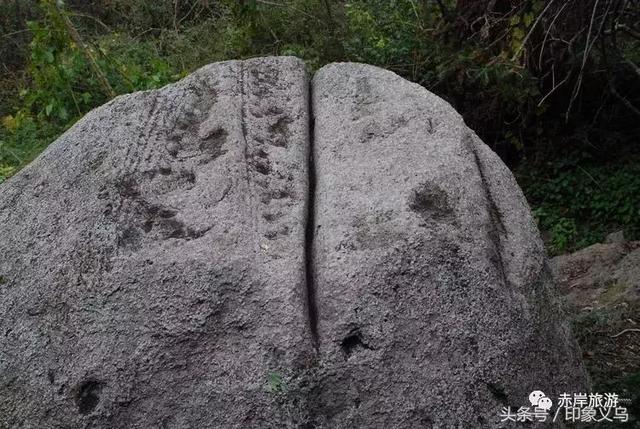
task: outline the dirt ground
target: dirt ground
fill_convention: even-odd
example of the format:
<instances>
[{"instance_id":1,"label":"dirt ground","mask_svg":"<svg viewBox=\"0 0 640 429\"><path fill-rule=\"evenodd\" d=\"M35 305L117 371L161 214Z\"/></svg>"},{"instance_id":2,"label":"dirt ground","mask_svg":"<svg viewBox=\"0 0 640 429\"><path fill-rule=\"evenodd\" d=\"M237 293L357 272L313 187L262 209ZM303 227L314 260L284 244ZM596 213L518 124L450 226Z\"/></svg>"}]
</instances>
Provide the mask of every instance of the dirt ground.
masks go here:
<instances>
[{"instance_id":1,"label":"dirt ground","mask_svg":"<svg viewBox=\"0 0 640 429\"><path fill-rule=\"evenodd\" d=\"M574 332L582 349L586 365L592 379L593 391L599 393L617 393L619 397L631 401L619 404L628 408L630 422L611 424L609 427L640 428L640 242L598 244L569 255L565 255L552 259L552 265L560 293L564 295L568 313L573 323ZM598 423L597 427L608 427Z\"/></svg>"}]
</instances>

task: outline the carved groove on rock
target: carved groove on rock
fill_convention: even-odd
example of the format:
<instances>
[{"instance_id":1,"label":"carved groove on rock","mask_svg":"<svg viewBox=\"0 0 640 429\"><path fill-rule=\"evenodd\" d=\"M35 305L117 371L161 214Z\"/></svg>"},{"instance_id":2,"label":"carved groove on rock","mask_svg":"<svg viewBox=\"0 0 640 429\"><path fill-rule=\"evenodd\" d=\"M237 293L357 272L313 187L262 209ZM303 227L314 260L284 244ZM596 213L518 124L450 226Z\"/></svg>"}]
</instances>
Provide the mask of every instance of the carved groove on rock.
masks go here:
<instances>
[{"instance_id":1,"label":"carved groove on rock","mask_svg":"<svg viewBox=\"0 0 640 429\"><path fill-rule=\"evenodd\" d=\"M87 115L31 164L0 187L0 407L0 428L13 427L315 428L502 427L496 420L500 407L525 405L534 386L551 397L556 391L587 391L578 353L553 302L548 279L540 269L544 254L526 203L509 171L442 99L388 71L360 64L328 64L310 81L303 62L292 58L261 58L213 64L162 90L125 96Z\"/></svg>"},{"instance_id":2,"label":"carved groove on rock","mask_svg":"<svg viewBox=\"0 0 640 429\"><path fill-rule=\"evenodd\" d=\"M308 177L307 211L306 216L305 239L305 282L310 333L311 333L314 346L317 350L319 346L320 339L318 333L318 311L316 299L314 259L315 215L315 199L316 175L314 157L315 141L313 102L313 88L309 85L308 96L309 138Z\"/></svg>"},{"instance_id":3,"label":"carved groove on rock","mask_svg":"<svg viewBox=\"0 0 640 429\"><path fill-rule=\"evenodd\" d=\"M485 168L478 154L473 136L469 134L465 136L465 142L471 153L480 177L490 218L490 223L488 234L493 246L495 254L495 258L501 278L505 288L509 286L503 253L504 251L502 241L506 234L506 229L500 211L491 191L491 186L486 176Z\"/></svg>"}]
</instances>

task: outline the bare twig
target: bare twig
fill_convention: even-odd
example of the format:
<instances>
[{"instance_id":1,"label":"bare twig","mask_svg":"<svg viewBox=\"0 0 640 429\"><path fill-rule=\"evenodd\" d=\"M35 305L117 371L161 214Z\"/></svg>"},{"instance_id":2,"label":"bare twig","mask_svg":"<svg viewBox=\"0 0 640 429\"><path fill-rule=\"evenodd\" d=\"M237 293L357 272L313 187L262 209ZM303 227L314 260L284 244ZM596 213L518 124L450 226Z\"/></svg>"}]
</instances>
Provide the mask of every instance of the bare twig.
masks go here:
<instances>
[{"instance_id":1,"label":"bare twig","mask_svg":"<svg viewBox=\"0 0 640 429\"><path fill-rule=\"evenodd\" d=\"M616 89L612 81L610 81L609 84L610 90L613 95L626 107L635 114L640 116L640 109L636 108L632 103L621 95Z\"/></svg>"},{"instance_id":2,"label":"bare twig","mask_svg":"<svg viewBox=\"0 0 640 429\"><path fill-rule=\"evenodd\" d=\"M628 66L629 65L631 69L635 71L636 75L637 73L640 78L640 67L624 56L624 54L620 53L620 57L624 63L625 62Z\"/></svg>"},{"instance_id":3,"label":"bare twig","mask_svg":"<svg viewBox=\"0 0 640 429\"><path fill-rule=\"evenodd\" d=\"M634 38L640 40L640 32L635 31L635 30L625 25L619 25L616 27L622 30L629 35Z\"/></svg>"},{"instance_id":4,"label":"bare twig","mask_svg":"<svg viewBox=\"0 0 640 429\"><path fill-rule=\"evenodd\" d=\"M91 52L84 43L81 37L66 14L61 9L57 2L53 2L53 6L58 16L62 21L69 35L73 40L86 58L91 68L103 89L106 95L110 98L114 98L116 94L112 88L102 70L101 70Z\"/></svg>"},{"instance_id":5,"label":"bare twig","mask_svg":"<svg viewBox=\"0 0 640 429\"><path fill-rule=\"evenodd\" d=\"M25 30L20 30L9 33L4 34L0 36L0 37L4 38L19 34L24 33L30 32L31 31L27 29Z\"/></svg>"},{"instance_id":6,"label":"bare twig","mask_svg":"<svg viewBox=\"0 0 640 429\"><path fill-rule=\"evenodd\" d=\"M19 157L13 150L8 147L7 148L2 140L0 140L0 153L1 151L5 151L8 153L14 158L17 160L18 164L22 164L23 162L22 158Z\"/></svg>"},{"instance_id":7,"label":"bare twig","mask_svg":"<svg viewBox=\"0 0 640 429\"><path fill-rule=\"evenodd\" d=\"M522 42L522 43L518 49L514 54L511 60L515 61L526 44L533 31L542 17L549 8L554 2L554 0L551 0L538 16L525 37Z\"/></svg>"},{"instance_id":8,"label":"bare twig","mask_svg":"<svg viewBox=\"0 0 640 429\"><path fill-rule=\"evenodd\" d=\"M610 338L616 338L626 333L633 332L640 332L640 329L636 328L628 328L630 329L625 329L622 331L614 335L610 336Z\"/></svg>"},{"instance_id":9,"label":"bare twig","mask_svg":"<svg viewBox=\"0 0 640 429\"><path fill-rule=\"evenodd\" d=\"M598 32L590 43L594 21L599 0L595 0L589 25L581 67L569 104L568 108L565 114L565 119L567 122L574 102L577 97L581 87L584 73L584 69L590 52L592 48L599 36L606 21L606 16L612 3L607 2L607 8L602 19Z\"/></svg>"},{"instance_id":10,"label":"bare twig","mask_svg":"<svg viewBox=\"0 0 640 429\"><path fill-rule=\"evenodd\" d=\"M327 13L328 18L332 25L333 27L334 21L333 15L330 4L328 0L324 0L324 2Z\"/></svg>"},{"instance_id":11,"label":"bare twig","mask_svg":"<svg viewBox=\"0 0 640 429\"><path fill-rule=\"evenodd\" d=\"M569 3L567 2L562 5L562 6L559 10L555 15L546 32L542 44L540 48L539 63L539 68L541 68L542 60L544 49L544 47L548 37L554 26L556 21L561 14L564 9Z\"/></svg>"},{"instance_id":12,"label":"bare twig","mask_svg":"<svg viewBox=\"0 0 640 429\"><path fill-rule=\"evenodd\" d=\"M592 181L602 190L604 190L603 189L599 182L585 169L578 165L577 164L577 168L580 170ZM583 139L586 140L590 144L587 139Z\"/></svg>"},{"instance_id":13,"label":"bare twig","mask_svg":"<svg viewBox=\"0 0 640 429\"><path fill-rule=\"evenodd\" d=\"M569 71L564 79L561 81L556 85L555 82L555 74L551 77L553 78L552 89L539 101L538 106L539 107L544 103L547 98L551 95L561 86L568 80L571 75L571 71ZM554 65L552 65L552 70L554 69Z\"/></svg>"},{"instance_id":14,"label":"bare twig","mask_svg":"<svg viewBox=\"0 0 640 429\"><path fill-rule=\"evenodd\" d=\"M178 16L179 4L179 0L174 0L174 8L173 23L174 29L177 33L178 31Z\"/></svg>"},{"instance_id":15,"label":"bare twig","mask_svg":"<svg viewBox=\"0 0 640 429\"><path fill-rule=\"evenodd\" d=\"M105 29L106 31L110 32L114 31L109 26L97 18L94 17L90 15L77 12L67 12L69 15L79 17L87 18L95 22Z\"/></svg>"},{"instance_id":16,"label":"bare twig","mask_svg":"<svg viewBox=\"0 0 640 429\"><path fill-rule=\"evenodd\" d=\"M287 4L278 3L265 0L256 0L257 3L261 3L262 4L275 6L289 8L306 16L310 18L314 19L318 21L322 21L319 18L302 10L291 5Z\"/></svg>"},{"instance_id":17,"label":"bare twig","mask_svg":"<svg viewBox=\"0 0 640 429\"><path fill-rule=\"evenodd\" d=\"M177 26L179 27L183 21L187 19L191 14L195 8L199 3L198 2L194 2L192 6L186 14L178 21ZM201 13L201 10L200 11Z\"/></svg>"},{"instance_id":18,"label":"bare twig","mask_svg":"<svg viewBox=\"0 0 640 429\"><path fill-rule=\"evenodd\" d=\"M451 17L450 12L448 9L441 0L435 0L438 5L438 6L441 11L442 16L445 21L445 22L449 22Z\"/></svg>"}]
</instances>

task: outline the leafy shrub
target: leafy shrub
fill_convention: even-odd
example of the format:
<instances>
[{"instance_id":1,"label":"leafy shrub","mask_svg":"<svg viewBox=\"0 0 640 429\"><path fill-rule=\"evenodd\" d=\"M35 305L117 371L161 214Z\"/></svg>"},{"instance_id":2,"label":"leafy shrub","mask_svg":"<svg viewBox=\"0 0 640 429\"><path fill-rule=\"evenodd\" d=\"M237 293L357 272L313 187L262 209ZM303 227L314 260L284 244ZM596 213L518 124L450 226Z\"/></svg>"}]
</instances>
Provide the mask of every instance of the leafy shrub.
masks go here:
<instances>
[{"instance_id":1,"label":"leafy shrub","mask_svg":"<svg viewBox=\"0 0 640 429\"><path fill-rule=\"evenodd\" d=\"M520 178L528 198L535 207L534 212L542 229L550 233L551 252L556 254L584 247L602 240L607 233L620 228L624 229L627 237L632 239L640 237L640 161L632 156L627 162L603 166L575 163L561 163L547 168L547 177L539 177L540 169L523 173Z\"/></svg>"},{"instance_id":2,"label":"leafy shrub","mask_svg":"<svg viewBox=\"0 0 640 429\"><path fill-rule=\"evenodd\" d=\"M70 36L61 19L61 14L49 0L41 1L43 11L42 20L27 23L32 36L29 47L28 82L20 91L20 103L13 112L3 117L0 129L0 180L4 180L31 160L62 132L91 109L104 103L109 97L90 66L85 52ZM93 44L84 47L96 60L97 67L101 69L115 93L127 93L132 91L157 88L178 78L169 65L155 54L152 45L144 43L133 43L128 36L115 33L98 38Z\"/></svg>"},{"instance_id":3,"label":"leafy shrub","mask_svg":"<svg viewBox=\"0 0 640 429\"><path fill-rule=\"evenodd\" d=\"M0 127L0 182L2 182L12 175L20 168L28 163L32 160L54 139L64 130L60 127L46 122L40 122L29 116L20 113L15 116L8 116L3 119L3 123Z\"/></svg>"}]
</instances>

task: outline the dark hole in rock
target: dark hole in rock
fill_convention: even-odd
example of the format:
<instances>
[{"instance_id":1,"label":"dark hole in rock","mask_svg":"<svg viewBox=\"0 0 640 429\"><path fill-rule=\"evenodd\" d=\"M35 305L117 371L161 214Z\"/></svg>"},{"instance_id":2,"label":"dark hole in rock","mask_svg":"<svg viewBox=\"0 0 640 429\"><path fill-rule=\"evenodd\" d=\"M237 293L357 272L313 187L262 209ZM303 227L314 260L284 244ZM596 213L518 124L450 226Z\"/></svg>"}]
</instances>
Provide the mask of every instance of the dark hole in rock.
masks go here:
<instances>
[{"instance_id":1,"label":"dark hole in rock","mask_svg":"<svg viewBox=\"0 0 640 429\"><path fill-rule=\"evenodd\" d=\"M434 423L431 414L430 414L432 410L423 408L416 408L411 411L412 416L412 420L420 424L416 427L423 429L430 429L434 427Z\"/></svg>"},{"instance_id":2,"label":"dark hole in rock","mask_svg":"<svg viewBox=\"0 0 640 429\"><path fill-rule=\"evenodd\" d=\"M211 155L214 159L226 153L226 151L222 149L222 147L226 141L228 134L224 129L217 129L204 138L201 142L199 146L200 150Z\"/></svg>"},{"instance_id":3,"label":"dark hole in rock","mask_svg":"<svg viewBox=\"0 0 640 429\"><path fill-rule=\"evenodd\" d=\"M270 126L270 131L273 136L270 142L273 146L286 147L287 145L287 139L289 135L288 125L293 121L289 118L285 117L280 117L276 123Z\"/></svg>"},{"instance_id":4,"label":"dark hole in rock","mask_svg":"<svg viewBox=\"0 0 640 429\"><path fill-rule=\"evenodd\" d=\"M212 228L210 227L206 227L208 228L198 229L187 228L185 235L186 240L187 239L197 239L202 237Z\"/></svg>"},{"instance_id":5,"label":"dark hole in rock","mask_svg":"<svg viewBox=\"0 0 640 429\"><path fill-rule=\"evenodd\" d=\"M426 220L452 220L453 216L453 212L450 206L447 194L441 189L435 186L431 186L424 184L413 190L408 202L410 209L418 214Z\"/></svg>"},{"instance_id":6,"label":"dark hole in rock","mask_svg":"<svg viewBox=\"0 0 640 429\"><path fill-rule=\"evenodd\" d=\"M157 215L157 214L161 208L161 206L157 205L146 205L146 202L143 202L143 205L147 211L149 215L153 216Z\"/></svg>"},{"instance_id":7,"label":"dark hole in rock","mask_svg":"<svg viewBox=\"0 0 640 429\"><path fill-rule=\"evenodd\" d=\"M167 208L161 208L158 212L159 217L166 219L176 216L177 211Z\"/></svg>"},{"instance_id":8,"label":"dark hole in rock","mask_svg":"<svg viewBox=\"0 0 640 429\"><path fill-rule=\"evenodd\" d=\"M256 169L260 174L267 175L271 172L271 167L268 162L269 161L263 161L261 162L256 162Z\"/></svg>"},{"instance_id":9,"label":"dark hole in rock","mask_svg":"<svg viewBox=\"0 0 640 429\"><path fill-rule=\"evenodd\" d=\"M277 189L270 192L270 197L274 199L281 199L293 197L290 191L286 189Z\"/></svg>"},{"instance_id":10,"label":"dark hole in rock","mask_svg":"<svg viewBox=\"0 0 640 429\"><path fill-rule=\"evenodd\" d=\"M165 221L163 225L168 231L168 238L183 238L185 235L185 229L183 223L170 218L169 220Z\"/></svg>"},{"instance_id":11,"label":"dark hole in rock","mask_svg":"<svg viewBox=\"0 0 640 429\"><path fill-rule=\"evenodd\" d=\"M139 238L139 234L135 227L131 226L127 226L120 234L118 238L118 247L135 247L138 243Z\"/></svg>"},{"instance_id":12,"label":"dark hole in rock","mask_svg":"<svg viewBox=\"0 0 640 429\"><path fill-rule=\"evenodd\" d=\"M116 185L118 192L122 197L133 198L139 196L138 184L133 178L129 177L128 178L124 178L119 181Z\"/></svg>"},{"instance_id":13,"label":"dark hole in rock","mask_svg":"<svg viewBox=\"0 0 640 429\"><path fill-rule=\"evenodd\" d=\"M75 400L78 407L79 413L84 415L88 414L94 410L98 404L100 399L99 395L102 389L102 385L99 381L93 380L85 380L78 388L75 396Z\"/></svg>"},{"instance_id":14,"label":"dark hole in rock","mask_svg":"<svg viewBox=\"0 0 640 429\"><path fill-rule=\"evenodd\" d=\"M488 389L495 398L500 402L505 405L507 405L508 401L507 395L506 394L503 388L495 384L491 383L486 383Z\"/></svg>"},{"instance_id":15,"label":"dark hole in rock","mask_svg":"<svg viewBox=\"0 0 640 429\"><path fill-rule=\"evenodd\" d=\"M147 219L142 226L142 229L147 233L151 231L153 227L153 219Z\"/></svg>"},{"instance_id":16,"label":"dark hole in rock","mask_svg":"<svg viewBox=\"0 0 640 429\"><path fill-rule=\"evenodd\" d=\"M292 121L290 118L286 117L280 117L276 122L276 123L270 126L270 131L280 134L284 134L284 135L288 134L288 126Z\"/></svg>"},{"instance_id":17,"label":"dark hole in rock","mask_svg":"<svg viewBox=\"0 0 640 429\"><path fill-rule=\"evenodd\" d=\"M184 177L187 182L192 184L195 183L196 179L195 173L192 171L188 171L186 170L181 172L181 177Z\"/></svg>"},{"instance_id":18,"label":"dark hole in rock","mask_svg":"<svg viewBox=\"0 0 640 429\"><path fill-rule=\"evenodd\" d=\"M365 349L370 351L371 347L363 341L362 336L359 330L354 330L342 340L341 345L342 350L344 354L346 360L355 352L359 349Z\"/></svg>"},{"instance_id":19,"label":"dark hole in rock","mask_svg":"<svg viewBox=\"0 0 640 429\"><path fill-rule=\"evenodd\" d=\"M277 213L265 213L262 215L265 220L269 222L272 222L278 219L281 215Z\"/></svg>"}]
</instances>

